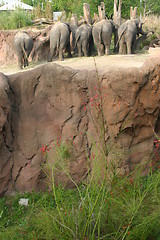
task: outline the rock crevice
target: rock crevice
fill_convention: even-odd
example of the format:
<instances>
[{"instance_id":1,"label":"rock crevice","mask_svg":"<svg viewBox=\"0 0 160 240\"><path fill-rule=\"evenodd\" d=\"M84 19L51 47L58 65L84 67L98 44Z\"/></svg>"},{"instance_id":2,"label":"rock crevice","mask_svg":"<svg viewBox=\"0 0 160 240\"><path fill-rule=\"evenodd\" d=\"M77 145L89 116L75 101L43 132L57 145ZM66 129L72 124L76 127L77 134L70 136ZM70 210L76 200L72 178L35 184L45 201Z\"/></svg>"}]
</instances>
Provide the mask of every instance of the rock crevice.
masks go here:
<instances>
[{"instance_id":1,"label":"rock crevice","mask_svg":"<svg viewBox=\"0 0 160 240\"><path fill-rule=\"evenodd\" d=\"M47 185L46 177L41 167L46 161L51 163L55 160L53 152L48 152L48 160L40 151L40 147L45 146L52 147L55 143L70 141L74 142L74 146L70 163L70 173L74 180L78 184L88 175L88 159L92 156L93 139L96 143L99 139L101 127L104 126L103 132L103 138L109 146L107 161L113 161L117 153L119 160L117 166L121 174L126 174L140 164L144 164L143 172L147 174L154 149L153 142L157 134L160 138L160 122L159 118L160 102L160 62L155 58L146 62L142 68L137 69L133 68L127 69L109 69L106 71L101 71L97 79L96 75L97 71L87 71L75 70L52 63L48 63L35 69L6 76L0 73L0 194L12 194L15 190L20 192L46 189ZM57 174L56 181L60 180L68 187L74 186L64 174ZM102 102L102 112L97 110ZM102 125L98 124L99 119L104 120ZM100 85L100 92L97 91Z\"/></svg>"}]
</instances>

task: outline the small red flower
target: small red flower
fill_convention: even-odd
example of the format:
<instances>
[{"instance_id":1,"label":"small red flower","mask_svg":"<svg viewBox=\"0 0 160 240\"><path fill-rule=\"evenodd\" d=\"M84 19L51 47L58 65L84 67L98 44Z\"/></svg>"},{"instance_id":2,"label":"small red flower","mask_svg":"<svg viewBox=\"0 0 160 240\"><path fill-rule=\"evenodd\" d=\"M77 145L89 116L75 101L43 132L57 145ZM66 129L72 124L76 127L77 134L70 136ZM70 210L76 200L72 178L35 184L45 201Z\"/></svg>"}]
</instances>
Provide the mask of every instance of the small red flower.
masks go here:
<instances>
[{"instance_id":1,"label":"small red flower","mask_svg":"<svg viewBox=\"0 0 160 240\"><path fill-rule=\"evenodd\" d=\"M44 154L46 153L47 147L43 145L41 149L40 147L40 151Z\"/></svg>"},{"instance_id":2,"label":"small red flower","mask_svg":"<svg viewBox=\"0 0 160 240\"><path fill-rule=\"evenodd\" d=\"M98 95L97 93L95 96L95 99L97 99Z\"/></svg>"},{"instance_id":3,"label":"small red flower","mask_svg":"<svg viewBox=\"0 0 160 240\"><path fill-rule=\"evenodd\" d=\"M94 98L92 96L89 101L90 102L94 101Z\"/></svg>"},{"instance_id":4,"label":"small red flower","mask_svg":"<svg viewBox=\"0 0 160 240\"><path fill-rule=\"evenodd\" d=\"M130 179L130 183L133 184L134 184L133 179Z\"/></svg>"},{"instance_id":5,"label":"small red flower","mask_svg":"<svg viewBox=\"0 0 160 240\"><path fill-rule=\"evenodd\" d=\"M86 111L86 105L84 108L84 111Z\"/></svg>"}]
</instances>

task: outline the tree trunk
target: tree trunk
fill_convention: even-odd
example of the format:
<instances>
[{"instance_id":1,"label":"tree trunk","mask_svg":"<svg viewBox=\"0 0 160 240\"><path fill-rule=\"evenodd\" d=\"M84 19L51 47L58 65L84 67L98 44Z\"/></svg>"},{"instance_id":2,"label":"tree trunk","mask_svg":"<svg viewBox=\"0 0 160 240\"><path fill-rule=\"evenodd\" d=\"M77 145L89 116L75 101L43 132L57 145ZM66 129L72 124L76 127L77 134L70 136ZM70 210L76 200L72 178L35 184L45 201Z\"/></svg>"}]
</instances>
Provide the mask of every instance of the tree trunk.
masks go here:
<instances>
[{"instance_id":1,"label":"tree trunk","mask_svg":"<svg viewBox=\"0 0 160 240\"><path fill-rule=\"evenodd\" d=\"M116 25L117 24L119 27L121 24L121 8L122 0L119 0L119 3L118 0L114 0L114 12L113 19ZM114 52L118 52L118 45L117 47L118 35L117 30L115 30L114 33Z\"/></svg>"},{"instance_id":2,"label":"tree trunk","mask_svg":"<svg viewBox=\"0 0 160 240\"><path fill-rule=\"evenodd\" d=\"M130 19L133 20L137 18L137 7L134 7L134 10L132 6L131 5L130 12Z\"/></svg>"},{"instance_id":3,"label":"tree trunk","mask_svg":"<svg viewBox=\"0 0 160 240\"><path fill-rule=\"evenodd\" d=\"M76 16L76 14L72 14L72 16L70 22L71 25L78 26L77 14Z\"/></svg>"},{"instance_id":4,"label":"tree trunk","mask_svg":"<svg viewBox=\"0 0 160 240\"><path fill-rule=\"evenodd\" d=\"M101 20L106 18L105 13L105 3L103 2L102 1L100 6L98 6L98 11L100 21Z\"/></svg>"},{"instance_id":5,"label":"tree trunk","mask_svg":"<svg viewBox=\"0 0 160 240\"><path fill-rule=\"evenodd\" d=\"M114 14L113 19L115 23L116 23L119 27L121 23L121 8L122 0L119 0L119 2L118 4L118 0L114 0Z\"/></svg>"},{"instance_id":6,"label":"tree trunk","mask_svg":"<svg viewBox=\"0 0 160 240\"><path fill-rule=\"evenodd\" d=\"M92 22L90 14L90 8L89 4L85 3L83 5L84 18L85 22L89 23L87 24L92 24Z\"/></svg>"},{"instance_id":7,"label":"tree trunk","mask_svg":"<svg viewBox=\"0 0 160 240\"><path fill-rule=\"evenodd\" d=\"M94 13L94 15L92 19L92 24L93 24L100 21L98 14Z\"/></svg>"}]
</instances>

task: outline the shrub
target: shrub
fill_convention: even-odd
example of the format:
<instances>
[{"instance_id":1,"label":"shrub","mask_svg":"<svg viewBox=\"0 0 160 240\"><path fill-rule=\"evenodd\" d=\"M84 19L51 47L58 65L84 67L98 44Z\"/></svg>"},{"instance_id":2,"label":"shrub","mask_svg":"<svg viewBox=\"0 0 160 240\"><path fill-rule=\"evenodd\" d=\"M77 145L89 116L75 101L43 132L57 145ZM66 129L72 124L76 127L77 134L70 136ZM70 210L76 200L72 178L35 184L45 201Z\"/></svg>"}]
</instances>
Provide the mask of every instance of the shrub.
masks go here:
<instances>
[{"instance_id":1,"label":"shrub","mask_svg":"<svg viewBox=\"0 0 160 240\"><path fill-rule=\"evenodd\" d=\"M15 29L20 28L31 25L32 23L31 19L31 15L23 10L18 9L9 13L8 11L0 13L0 27L1 31L3 29L7 30L8 29Z\"/></svg>"},{"instance_id":2,"label":"shrub","mask_svg":"<svg viewBox=\"0 0 160 240\"><path fill-rule=\"evenodd\" d=\"M145 19L146 21L144 25L144 30L148 30L152 31L151 30L158 34L160 34L160 26L159 28L160 24L160 16L156 15L148 15Z\"/></svg>"}]
</instances>

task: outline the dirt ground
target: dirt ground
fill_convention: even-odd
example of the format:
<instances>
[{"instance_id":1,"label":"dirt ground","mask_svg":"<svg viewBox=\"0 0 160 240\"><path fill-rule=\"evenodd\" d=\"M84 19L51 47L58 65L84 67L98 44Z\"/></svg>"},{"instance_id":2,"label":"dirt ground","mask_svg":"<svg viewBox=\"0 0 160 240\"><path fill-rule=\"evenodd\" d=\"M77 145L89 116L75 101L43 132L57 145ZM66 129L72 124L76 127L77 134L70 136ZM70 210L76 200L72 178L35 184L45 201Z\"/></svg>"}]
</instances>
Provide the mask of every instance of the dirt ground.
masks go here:
<instances>
[{"instance_id":1,"label":"dirt ground","mask_svg":"<svg viewBox=\"0 0 160 240\"><path fill-rule=\"evenodd\" d=\"M123 55L111 55L99 57L98 56L94 57L87 57L89 58L83 57L80 58L76 57L68 59L66 57L65 60L61 62L57 60L52 61L63 66L67 66L77 70L90 70L95 69L95 65L96 65L99 71L106 69L106 70L110 68L117 67L127 68L132 67L141 67L145 61L149 58L150 58L150 54L148 53L144 53L146 54ZM4 74L8 75L21 71L25 71L47 63L46 61L44 62L30 62L29 66L24 70L19 70L17 64L12 65L8 66L0 66L0 72L4 73Z\"/></svg>"}]
</instances>

